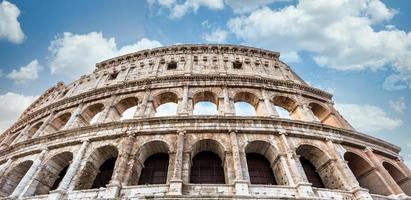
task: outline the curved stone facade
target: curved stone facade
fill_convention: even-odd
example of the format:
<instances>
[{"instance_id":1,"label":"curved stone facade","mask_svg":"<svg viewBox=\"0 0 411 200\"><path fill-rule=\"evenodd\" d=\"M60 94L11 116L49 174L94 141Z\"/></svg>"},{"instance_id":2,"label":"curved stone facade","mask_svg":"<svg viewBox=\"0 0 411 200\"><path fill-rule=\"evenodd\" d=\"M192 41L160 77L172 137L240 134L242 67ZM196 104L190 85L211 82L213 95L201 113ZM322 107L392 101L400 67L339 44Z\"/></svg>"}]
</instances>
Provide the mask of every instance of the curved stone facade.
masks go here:
<instances>
[{"instance_id":1,"label":"curved stone facade","mask_svg":"<svg viewBox=\"0 0 411 200\"><path fill-rule=\"evenodd\" d=\"M0 198L39 199L84 199L107 198L140 199L148 198L179 199L188 198L201 199L407 199L411 193L411 174L398 155L400 149L389 143L354 130L334 108L331 94L311 87L295 74L289 66L279 60L279 53L250 47L229 45L178 45L142 51L114 58L97 64L94 72L66 85L59 83L45 92L23 113L16 123L0 136ZM195 105L202 102L212 102L216 107L216 115L198 115L195 110ZM165 103L175 103L177 107L174 116L157 116L156 111ZM249 104L256 111L254 116L238 116L238 102ZM288 118L281 117L277 112L280 108L289 114ZM125 119L123 114L133 108L132 116Z\"/></svg>"}]
</instances>

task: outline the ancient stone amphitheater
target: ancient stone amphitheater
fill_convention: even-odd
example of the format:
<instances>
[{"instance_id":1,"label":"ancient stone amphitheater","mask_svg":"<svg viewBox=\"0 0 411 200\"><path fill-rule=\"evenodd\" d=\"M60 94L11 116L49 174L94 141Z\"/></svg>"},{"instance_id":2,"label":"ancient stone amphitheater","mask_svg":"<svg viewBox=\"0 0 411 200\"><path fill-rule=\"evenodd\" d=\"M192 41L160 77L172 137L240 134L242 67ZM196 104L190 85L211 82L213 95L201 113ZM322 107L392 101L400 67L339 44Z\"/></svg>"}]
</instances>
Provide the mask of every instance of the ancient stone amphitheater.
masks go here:
<instances>
[{"instance_id":1,"label":"ancient stone amphitheater","mask_svg":"<svg viewBox=\"0 0 411 200\"><path fill-rule=\"evenodd\" d=\"M59 83L42 94L21 116L16 123L0 136L0 198L7 199L93 199L103 198L142 199L342 199L407 199L411 193L411 173L399 156L400 148L384 141L354 130L334 108L331 94L309 86L284 63L279 60L280 53L250 47L230 45L178 45L142 51L117 57L97 64L95 71L67 85ZM199 109L201 104L211 104L211 111L205 114ZM165 105L169 110L159 117L159 111ZM246 106L253 107L253 112L241 112Z\"/></svg>"}]
</instances>

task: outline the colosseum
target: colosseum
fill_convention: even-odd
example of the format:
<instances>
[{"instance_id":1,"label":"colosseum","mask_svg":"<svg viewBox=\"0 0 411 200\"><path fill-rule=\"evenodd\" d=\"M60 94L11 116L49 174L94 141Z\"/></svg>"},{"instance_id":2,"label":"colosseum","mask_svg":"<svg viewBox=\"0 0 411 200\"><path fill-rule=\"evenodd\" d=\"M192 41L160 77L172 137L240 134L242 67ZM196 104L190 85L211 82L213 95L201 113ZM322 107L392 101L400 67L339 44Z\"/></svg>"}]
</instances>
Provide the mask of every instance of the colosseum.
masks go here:
<instances>
[{"instance_id":1,"label":"colosseum","mask_svg":"<svg viewBox=\"0 0 411 200\"><path fill-rule=\"evenodd\" d=\"M356 131L334 108L331 94L309 86L286 64L279 60L280 53L251 47L231 45L175 45L136 52L97 63L93 73L86 75L67 85L60 83L50 88L25 110L18 120L0 136L0 199L250 199L356 199L360 200L411 199L411 173L399 155L400 148L377 138ZM202 112L200 104L212 105L210 112ZM253 112L241 112L241 106L251 107ZM170 108L165 114L158 114L163 106Z\"/></svg>"}]
</instances>

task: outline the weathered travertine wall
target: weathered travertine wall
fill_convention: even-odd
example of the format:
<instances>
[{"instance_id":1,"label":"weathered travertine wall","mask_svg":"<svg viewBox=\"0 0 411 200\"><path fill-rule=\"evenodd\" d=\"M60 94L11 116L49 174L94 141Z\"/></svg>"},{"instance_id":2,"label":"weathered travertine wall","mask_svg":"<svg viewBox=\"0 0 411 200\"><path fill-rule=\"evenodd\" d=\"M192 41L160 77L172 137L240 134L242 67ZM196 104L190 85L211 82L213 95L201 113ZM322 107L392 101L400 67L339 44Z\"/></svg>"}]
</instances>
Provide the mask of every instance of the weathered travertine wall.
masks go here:
<instances>
[{"instance_id":1,"label":"weathered travertine wall","mask_svg":"<svg viewBox=\"0 0 411 200\"><path fill-rule=\"evenodd\" d=\"M355 131L334 108L330 94L307 85L287 65L280 61L278 53L249 47L226 45L180 45L143 51L115 58L97 64L94 72L66 85L60 83L48 90L26 110L17 122L0 136L0 197L31 199L155 198L173 199L190 198L225 199L252 199L256 198L275 199L287 198L294 199L406 199L411 193L411 174L399 156L399 148L381 140ZM194 184L189 181L194 156L206 150L219 156L224 172L225 184ZM166 153L169 157L165 184L138 185L147 159L159 153ZM256 153L264 156L270 164L277 185L251 184L247 158L249 153ZM116 158L113 172L109 184L95 189L90 189L102 165L110 158ZM324 184L324 188L313 187L300 161L302 158L309 161ZM217 115L197 115L193 113L195 104L204 101L213 102L217 108ZM174 116L159 117L155 115L157 107L170 102L177 103L177 111ZM255 108L256 116L236 116L235 102L246 102ZM131 107L137 107L131 119L122 119L123 113ZM278 106L288 111L290 119L281 118L278 113Z\"/></svg>"}]
</instances>

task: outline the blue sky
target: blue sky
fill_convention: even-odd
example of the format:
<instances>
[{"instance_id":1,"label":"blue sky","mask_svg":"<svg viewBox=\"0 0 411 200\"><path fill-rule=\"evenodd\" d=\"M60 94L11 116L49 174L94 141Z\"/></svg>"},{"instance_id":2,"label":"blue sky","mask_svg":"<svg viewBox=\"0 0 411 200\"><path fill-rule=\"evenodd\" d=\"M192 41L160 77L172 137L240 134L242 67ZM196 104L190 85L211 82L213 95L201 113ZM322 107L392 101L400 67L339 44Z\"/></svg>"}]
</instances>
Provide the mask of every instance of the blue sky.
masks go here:
<instances>
[{"instance_id":1,"label":"blue sky","mask_svg":"<svg viewBox=\"0 0 411 200\"><path fill-rule=\"evenodd\" d=\"M0 130L5 130L31 102L34 98L59 81L68 83L81 75L92 71L96 62L118 55L147 48L182 43L226 43L248 45L281 52L281 59L286 62L310 85L333 93L337 109L359 130L386 140L400 146L405 160L411 166L410 107L411 92L411 2L407 0L384 1L376 0L329 1L325 0L258 0L254 1L214 0L158 0L136 1L79 0L65 1L42 0L32 1L0 1Z\"/></svg>"}]
</instances>

